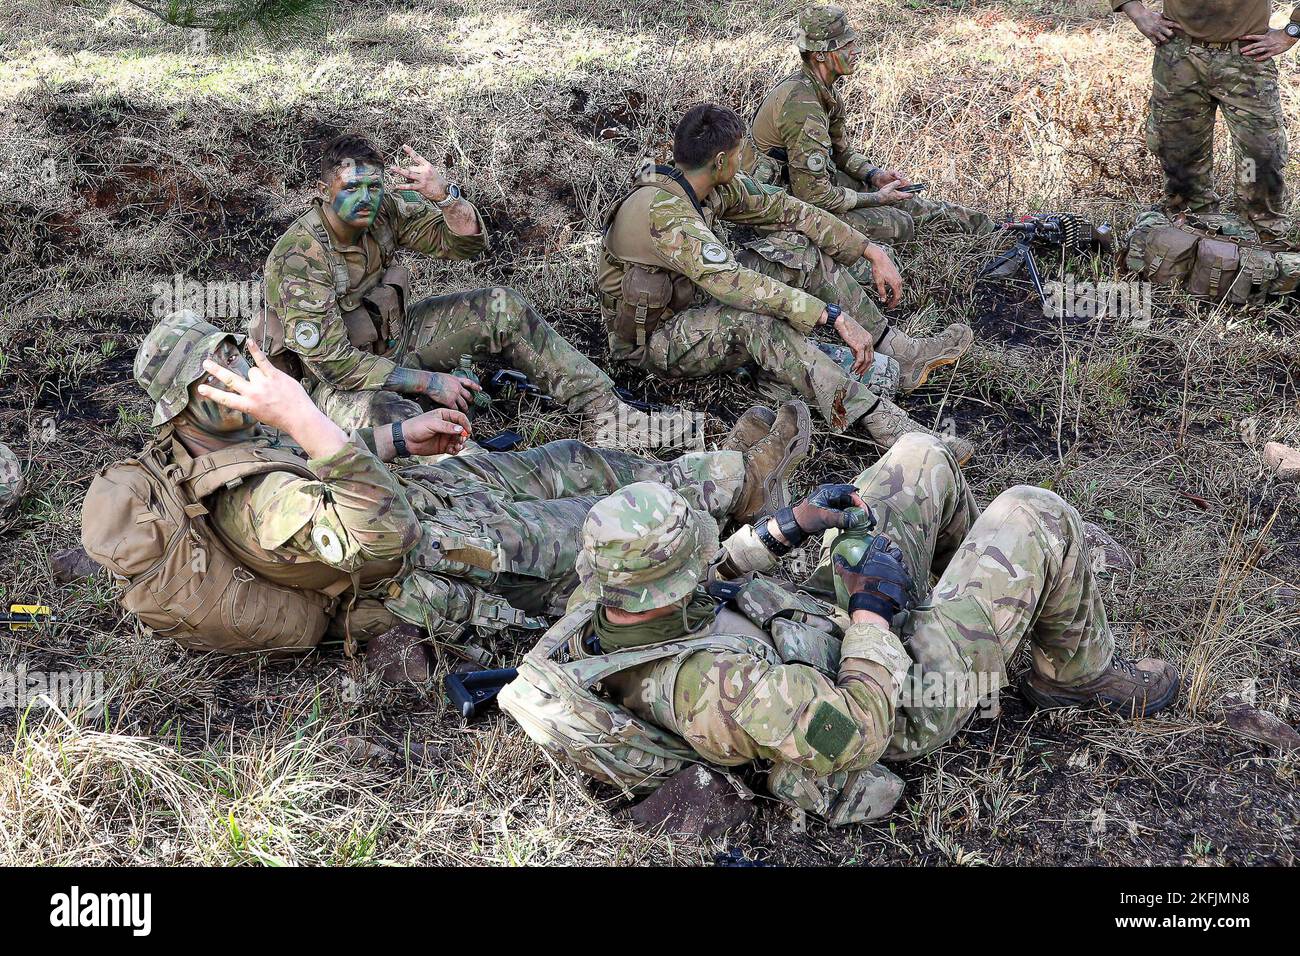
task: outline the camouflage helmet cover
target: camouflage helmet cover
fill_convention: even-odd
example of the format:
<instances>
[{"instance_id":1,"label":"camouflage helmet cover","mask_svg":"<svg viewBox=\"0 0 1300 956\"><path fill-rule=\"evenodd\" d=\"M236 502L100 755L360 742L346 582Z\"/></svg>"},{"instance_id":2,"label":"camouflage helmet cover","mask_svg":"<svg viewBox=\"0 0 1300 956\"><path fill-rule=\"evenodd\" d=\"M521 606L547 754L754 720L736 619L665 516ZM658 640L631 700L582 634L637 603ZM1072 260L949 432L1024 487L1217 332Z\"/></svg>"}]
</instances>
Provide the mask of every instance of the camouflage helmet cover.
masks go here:
<instances>
[{"instance_id":1,"label":"camouflage helmet cover","mask_svg":"<svg viewBox=\"0 0 1300 956\"><path fill-rule=\"evenodd\" d=\"M24 481L20 462L15 453L4 444L0 444L0 515L3 515L17 506L24 489Z\"/></svg>"},{"instance_id":2,"label":"camouflage helmet cover","mask_svg":"<svg viewBox=\"0 0 1300 956\"><path fill-rule=\"evenodd\" d=\"M137 352L133 372L137 382L156 403L152 423L155 427L170 421L184 410L188 402L190 385L205 375L202 364L227 339L239 345L245 340L243 335L224 332L188 309L167 314L146 336Z\"/></svg>"},{"instance_id":3,"label":"camouflage helmet cover","mask_svg":"<svg viewBox=\"0 0 1300 956\"><path fill-rule=\"evenodd\" d=\"M800 15L795 32L796 44L799 50L807 52L825 52L839 49L856 40L856 35L850 26L845 10L837 5L818 5L807 7Z\"/></svg>"},{"instance_id":4,"label":"camouflage helmet cover","mask_svg":"<svg viewBox=\"0 0 1300 956\"><path fill-rule=\"evenodd\" d=\"M639 482L627 486L597 503L587 515L582 531L582 550L576 566L584 588L604 605L631 612L650 610L669 606L690 595L700 583L719 546L717 525L707 513L694 511L679 494L656 482Z\"/></svg>"}]
</instances>

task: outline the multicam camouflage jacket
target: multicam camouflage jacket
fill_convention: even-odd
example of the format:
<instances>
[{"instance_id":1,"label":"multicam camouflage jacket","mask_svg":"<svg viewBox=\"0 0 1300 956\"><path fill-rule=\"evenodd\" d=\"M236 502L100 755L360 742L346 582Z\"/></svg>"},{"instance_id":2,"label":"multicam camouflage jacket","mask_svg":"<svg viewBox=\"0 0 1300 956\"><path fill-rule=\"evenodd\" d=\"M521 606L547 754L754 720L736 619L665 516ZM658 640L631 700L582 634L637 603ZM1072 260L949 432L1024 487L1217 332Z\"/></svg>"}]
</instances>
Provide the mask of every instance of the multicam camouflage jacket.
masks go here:
<instances>
[{"instance_id":1,"label":"multicam camouflage jacket","mask_svg":"<svg viewBox=\"0 0 1300 956\"><path fill-rule=\"evenodd\" d=\"M285 232L272 251L265 266L265 297L267 309L276 313L283 330L284 346L299 357L309 376L341 389L380 389L398 364L388 356L398 350L404 336L405 282L394 277L393 261L399 249L413 250L441 259L470 259L488 248L487 230L480 215L477 235L461 236L448 229L440 210L412 189L386 193L375 222L356 245L343 245L330 231L319 200ZM378 315L378 327L366 317Z\"/></svg>"},{"instance_id":2,"label":"multicam camouflage jacket","mask_svg":"<svg viewBox=\"0 0 1300 956\"><path fill-rule=\"evenodd\" d=\"M501 697L502 705L538 743L576 763L581 769L630 792L647 792L691 760L729 767L764 759L783 769L783 785L833 798L844 775L872 767L890 740L898 691L912 662L894 633L872 624L851 624L837 608L768 578L751 577L727 607L720 606L702 627L667 640L603 653L594 634L599 606L585 584L570 598L569 613L549 630L520 666L520 677ZM726 540L714 565L737 575L770 568L776 561L747 526ZM831 804L817 805L818 797L805 807L825 814ZM837 787L824 788L809 781L827 781L838 775Z\"/></svg>"},{"instance_id":3,"label":"multicam camouflage jacket","mask_svg":"<svg viewBox=\"0 0 1300 956\"><path fill-rule=\"evenodd\" d=\"M642 176L606 214L598 287L605 319L610 323L617 311L625 275L633 265L683 278L707 296L742 310L783 318L803 333L814 328L826 304L813 295L746 268L713 230L717 219L765 230L798 233L840 264L853 265L867 246L866 237L836 217L797 199L778 187L762 185L743 173L712 191L702 204L664 167L657 167L655 172ZM679 311L691 302L676 302Z\"/></svg>"},{"instance_id":4,"label":"multicam camouflage jacket","mask_svg":"<svg viewBox=\"0 0 1300 956\"><path fill-rule=\"evenodd\" d=\"M752 125L752 135L760 153L755 177L765 183L787 183L793 195L806 202L834 213L842 213L861 205L858 190L837 183L836 172L841 172L871 188L867 181L873 166L867 157L853 149L847 136L845 105L839 93L824 83L806 66L771 90L759 108Z\"/></svg>"}]
</instances>

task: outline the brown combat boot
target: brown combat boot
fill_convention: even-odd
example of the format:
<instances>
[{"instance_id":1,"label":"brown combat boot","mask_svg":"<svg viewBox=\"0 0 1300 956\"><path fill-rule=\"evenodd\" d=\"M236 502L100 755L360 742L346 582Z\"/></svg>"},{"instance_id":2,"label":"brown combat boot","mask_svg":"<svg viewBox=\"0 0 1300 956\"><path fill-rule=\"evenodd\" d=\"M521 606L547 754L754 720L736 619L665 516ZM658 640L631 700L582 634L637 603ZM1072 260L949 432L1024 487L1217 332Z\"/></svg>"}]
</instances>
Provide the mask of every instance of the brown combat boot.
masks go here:
<instances>
[{"instance_id":1,"label":"brown combat boot","mask_svg":"<svg viewBox=\"0 0 1300 956\"><path fill-rule=\"evenodd\" d=\"M963 466L973 456L974 446L969 440L951 435L939 435L910 418L907 413L886 398L882 397L873 411L859 419L855 424L865 431L873 440L884 448L890 448L904 435L911 432L919 432L939 438L953 454L958 464Z\"/></svg>"},{"instance_id":2,"label":"brown combat boot","mask_svg":"<svg viewBox=\"0 0 1300 956\"><path fill-rule=\"evenodd\" d=\"M937 336L914 338L897 328L890 329L878 346L878 350L891 357L897 362L900 370L898 394L906 394L920 387L935 369L954 363L967 351L973 342L973 332L969 326L955 322Z\"/></svg>"},{"instance_id":3,"label":"brown combat boot","mask_svg":"<svg viewBox=\"0 0 1300 956\"><path fill-rule=\"evenodd\" d=\"M806 455L810 447L812 429L810 412L806 404L798 399L781 406L769 432L745 454L745 478L739 501L731 515L737 523L749 523L761 516L770 514L787 505L789 497L788 479L795 467Z\"/></svg>"},{"instance_id":4,"label":"brown combat boot","mask_svg":"<svg viewBox=\"0 0 1300 956\"><path fill-rule=\"evenodd\" d=\"M776 412L764 406L755 405L749 408L739 417L733 427L719 447L718 451L732 451L747 452L769 433L776 419Z\"/></svg>"},{"instance_id":5,"label":"brown combat boot","mask_svg":"<svg viewBox=\"0 0 1300 956\"><path fill-rule=\"evenodd\" d=\"M1098 677L1084 684L1069 686L1061 685L1032 671L1021 680L1020 687L1023 696L1036 707L1045 708L1098 706L1109 711L1134 718L1150 716L1168 707L1176 698L1180 688L1180 678L1176 669L1167 662L1152 658L1130 661L1115 654L1109 667Z\"/></svg>"}]
</instances>

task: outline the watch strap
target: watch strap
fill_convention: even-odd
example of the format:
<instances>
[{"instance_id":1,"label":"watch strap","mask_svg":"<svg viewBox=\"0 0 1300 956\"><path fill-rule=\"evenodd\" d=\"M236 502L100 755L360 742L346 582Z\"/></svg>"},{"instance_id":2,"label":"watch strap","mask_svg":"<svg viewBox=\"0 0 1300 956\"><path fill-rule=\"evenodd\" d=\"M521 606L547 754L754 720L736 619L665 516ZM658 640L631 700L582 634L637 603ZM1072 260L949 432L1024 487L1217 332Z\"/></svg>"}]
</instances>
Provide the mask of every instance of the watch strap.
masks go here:
<instances>
[{"instance_id":1,"label":"watch strap","mask_svg":"<svg viewBox=\"0 0 1300 956\"><path fill-rule=\"evenodd\" d=\"M410 457L410 453L405 441L402 427L403 421L394 421L391 426L391 432L393 444L396 452L399 457Z\"/></svg>"}]
</instances>

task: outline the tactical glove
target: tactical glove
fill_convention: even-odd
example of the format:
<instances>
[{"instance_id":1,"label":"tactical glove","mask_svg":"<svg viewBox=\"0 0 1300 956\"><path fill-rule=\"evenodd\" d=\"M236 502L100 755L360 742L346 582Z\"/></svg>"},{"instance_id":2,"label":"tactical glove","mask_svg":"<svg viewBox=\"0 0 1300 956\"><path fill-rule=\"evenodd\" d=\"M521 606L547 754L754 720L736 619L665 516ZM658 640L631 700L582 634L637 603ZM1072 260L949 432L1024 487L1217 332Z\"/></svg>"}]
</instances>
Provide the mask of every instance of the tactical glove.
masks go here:
<instances>
[{"instance_id":1,"label":"tactical glove","mask_svg":"<svg viewBox=\"0 0 1300 956\"><path fill-rule=\"evenodd\" d=\"M877 535L859 560L851 566L840 554L834 557L834 570L842 579L850 595L849 611L866 610L890 620L901 610L909 608L914 604L914 584L906 565L901 550L884 535Z\"/></svg>"},{"instance_id":2,"label":"tactical glove","mask_svg":"<svg viewBox=\"0 0 1300 956\"><path fill-rule=\"evenodd\" d=\"M857 506L854 497L860 490L852 484L822 484L792 508L787 507L779 510L773 515L783 536L793 548L802 544L810 534L817 534L833 528L845 528L874 525L874 519L869 511Z\"/></svg>"}]
</instances>

